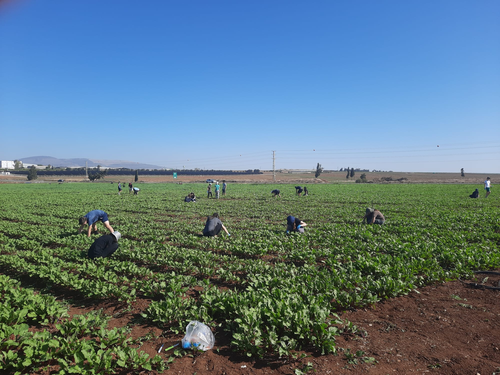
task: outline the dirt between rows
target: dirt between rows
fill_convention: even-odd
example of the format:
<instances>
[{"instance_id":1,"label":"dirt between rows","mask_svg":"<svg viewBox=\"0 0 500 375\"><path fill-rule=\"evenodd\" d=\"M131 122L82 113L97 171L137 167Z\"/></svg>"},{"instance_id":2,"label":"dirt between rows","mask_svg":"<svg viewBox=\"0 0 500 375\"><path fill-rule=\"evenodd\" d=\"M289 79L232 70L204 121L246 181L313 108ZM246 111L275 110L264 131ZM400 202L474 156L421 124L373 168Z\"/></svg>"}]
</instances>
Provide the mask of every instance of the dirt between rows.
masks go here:
<instances>
[{"instance_id":1,"label":"dirt between rows","mask_svg":"<svg viewBox=\"0 0 500 375\"><path fill-rule=\"evenodd\" d=\"M134 176L106 176L104 181L100 180L93 183L116 183L120 181L126 184L131 181L133 184L152 183L173 183L177 184L190 183L203 183L210 178L220 181L224 180L229 184L228 189L231 189L230 185L234 183L283 184L295 183L304 185L322 183L353 183L364 173L368 182L379 183L429 183L452 184L477 184L482 190L482 185L487 176L491 176L491 182L493 186L500 183L500 175L496 173L484 174L467 173L462 178L459 173L404 172L356 172L353 178L346 179L346 172L324 172L318 178L314 178L314 173L283 173L277 172L274 177L273 172L265 172L261 174L223 175L184 175L180 172L175 180L172 175L143 175L139 173L139 181L135 183ZM39 176L39 178L29 183L56 183L60 179L64 179L64 183L79 182L91 182L83 180L83 176ZM10 175L4 176L0 175L0 183L28 183L25 175Z\"/></svg>"},{"instance_id":2,"label":"dirt between rows","mask_svg":"<svg viewBox=\"0 0 500 375\"><path fill-rule=\"evenodd\" d=\"M303 352L299 357L251 359L243 353L233 353L230 349L230 336L212 327L216 338L215 349L193 355L176 358L165 373L170 374L220 375L241 374L297 375L302 373L317 374L449 374L464 374L483 375L500 374L500 290L473 288L472 284L499 287L500 275L476 275L476 279L433 284L412 292L408 295L390 299L365 308L339 313L340 318L349 320L357 326L357 332L340 336L337 341L338 353L323 356L313 352ZM108 328L131 325L133 338L143 337L149 333L154 336L139 349L154 357L162 343L166 348L179 342L184 335L165 332L154 326L136 324L138 315L146 309L150 301L145 299L139 299L133 303L133 310L124 312L119 304L107 302L87 307L70 307L71 315L102 308L107 314L118 316L110 321ZM45 370L44 375L56 373L56 367ZM172 350L160 355L166 358L174 352ZM127 370L120 374L129 374Z\"/></svg>"}]
</instances>

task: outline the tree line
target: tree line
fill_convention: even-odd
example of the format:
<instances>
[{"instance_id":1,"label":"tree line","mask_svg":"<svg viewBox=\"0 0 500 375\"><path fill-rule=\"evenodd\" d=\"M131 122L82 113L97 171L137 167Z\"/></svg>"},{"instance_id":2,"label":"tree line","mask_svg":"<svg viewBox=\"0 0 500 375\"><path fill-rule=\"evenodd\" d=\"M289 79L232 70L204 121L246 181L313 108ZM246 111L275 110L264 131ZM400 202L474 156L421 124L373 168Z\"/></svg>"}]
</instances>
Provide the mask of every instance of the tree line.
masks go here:
<instances>
[{"instance_id":1,"label":"tree line","mask_svg":"<svg viewBox=\"0 0 500 375\"><path fill-rule=\"evenodd\" d=\"M89 177L95 175L100 175L102 179L106 175L128 175L132 176L138 173L142 175L172 175L175 173L179 175L233 175L256 174L260 174L264 173L257 169L241 171L225 170L156 170L138 169L140 170L123 168L115 169L101 169L100 167L92 168L87 168L87 172L85 168L57 168L45 170L38 170L34 167L29 168L11 171L12 174L24 174L26 175L35 173L39 176L85 176L87 173Z\"/></svg>"}]
</instances>

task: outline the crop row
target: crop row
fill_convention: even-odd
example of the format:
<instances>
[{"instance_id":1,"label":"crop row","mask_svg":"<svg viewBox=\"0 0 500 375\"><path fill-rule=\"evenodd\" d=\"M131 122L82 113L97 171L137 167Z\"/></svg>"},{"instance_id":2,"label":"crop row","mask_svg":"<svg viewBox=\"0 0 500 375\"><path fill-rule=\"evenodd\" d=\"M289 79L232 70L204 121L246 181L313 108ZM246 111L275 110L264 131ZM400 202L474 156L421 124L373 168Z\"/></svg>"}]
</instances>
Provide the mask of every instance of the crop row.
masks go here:
<instances>
[{"instance_id":1,"label":"crop row","mask_svg":"<svg viewBox=\"0 0 500 375\"><path fill-rule=\"evenodd\" d=\"M309 349L322 353L335 352L337 338L350 324L340 320L337 314L348 308L363 306L406 293L428 283L470 275L474 270L494 268L500 266L500 222L498 216L499 200L472 200L467 197L472 186L406 185L316 185L310 188L310 197L296 197L293 186L280 186L284 198L271 198L269 185L229 185L227 197L219 200L203 198L204 185L145 185L138 196L123 194L119 197L112 185L96 184L6 186L0 199L5 208L0 214L0 265L13 277L27 275L79 292L83 298L118 299L129 303L137 298L149 298L153 300L142 314L143 318L163 329L181 330L189 320L198 319L227 332L232 338L232 349L256 356L272 353L284 355L298 349ZM108 212L112 226L123 234L119 249L112 258L92 261L85 258L86 251L94 239L77 234L77 217L93 209L102 209ZM206 238L200 235L206 216L218 211L232 237ZM360 223L366 206L379 208L388 219L385 226L367 226ZM309 223L305 235L284 235L285 217L291 214ZM192 190L199 196L198 203L183 203L182 197Z\"/></svg>"}]
</instances>

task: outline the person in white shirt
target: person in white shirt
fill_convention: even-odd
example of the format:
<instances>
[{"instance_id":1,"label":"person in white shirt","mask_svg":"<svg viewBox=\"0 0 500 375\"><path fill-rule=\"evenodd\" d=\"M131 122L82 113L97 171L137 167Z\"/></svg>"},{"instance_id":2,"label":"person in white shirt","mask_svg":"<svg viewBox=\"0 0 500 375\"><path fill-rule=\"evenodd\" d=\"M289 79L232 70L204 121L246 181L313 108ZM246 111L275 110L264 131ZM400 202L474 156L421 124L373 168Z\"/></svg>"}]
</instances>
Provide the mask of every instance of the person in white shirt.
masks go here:
<instances>
[{"instance_id":1,"label":"person in white shirt","mask_svg":"<svg viewBox=\"0 0 500 375\"><path fill-rule=\"evenodd\" d=\"M491 185L490 177L486 177L488 178L484 181L484 189L486 190L486 194L485 198L487 198L490 193Z\"/></svg>"}]
</instances>

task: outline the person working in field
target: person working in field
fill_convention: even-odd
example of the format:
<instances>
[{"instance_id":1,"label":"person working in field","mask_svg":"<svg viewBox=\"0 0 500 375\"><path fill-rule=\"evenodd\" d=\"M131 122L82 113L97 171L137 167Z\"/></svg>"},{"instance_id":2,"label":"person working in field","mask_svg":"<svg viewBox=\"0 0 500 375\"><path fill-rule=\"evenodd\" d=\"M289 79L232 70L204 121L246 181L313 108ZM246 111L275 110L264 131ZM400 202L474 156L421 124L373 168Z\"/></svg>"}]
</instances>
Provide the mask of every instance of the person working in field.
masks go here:
<instances>
[{"instance_id":1,"label":"person working in field","mask_svg":"<svg viewBox=\"0 0 500 375\"><path fill-rule=\"evenodd\" d=\"M228 236L230 236L229 232L227 230L219 218L219 217L218 213L214 213L211 217L207 217L207 219L203 233L204 236L217 236L220 232L222 228L225 231Z\"/></svg>"},{"instance_id":2,"label":"person working in field","mask_svg":"<svg viewBox=\"0 0 500 375\"><path fill-rule=\"evenodd\" d=\"M227 185L225 180L223 180L222 191L222 195L225 196L226 192Z\"/></svg>"},{"instance_id":3,"label":"person working in field","mask_svg":"<svg viewBox=\"0 0 500 375\"><path fill-rule=\"evenodd\" d=\"M118 195L121 195L122 188L121 183L119 180L118 185Z\"/></svg>"},{"instance_id":4,"label":"person working in field","mask_svg":"<svg viewBox=\"0 0 500 375\"><path fill-rule=\"evenodd\" d=\"M133 189L133 185L130 181L128 185L129 189L129 195L132 191Z\"/></svg>"},{"instance_id":5,"label":"person working in field","mask_svg":"<svg viewBox=\"0 0 500 375\"><path fill-rule=\"evenodd\" d=\"M384 224L385 220L383 214L379 211L372 208L366 208L366 213L363 219L363 222L366 218L366 223L369 224L377 224L381 225Z\"/></svg>"},{"instance_id":6,"label":"person working in field","mask_svg":"<svg viewBox=\"0 0 500 375\"><path fill-rule=\"evenodd\" d=\"M281 197L280 192L281 191L277 189L273 189L271 193L273 196L274 197L278 196Z\"/></svg>"},{"instance_id":7,"label":"person working in field","mask_svg":"<svg viewBox=\"0 0 500 375\"><path fill-rule=\"evenodd\" d=\"M487 198L489 196L491 188L491 184L490 177L486 177L488 178L484 181L484 189L486 190L486 194L485 198Z\"/></svg>"},{"instance_id":8,"label":"person working in field","mask_svg":"<svg viewBox=\"0 0 500 375\"><path fill-rule=\"evenodd\" d=\"M474 189L476 190L470 195L468 196L471 198L477 198L479 197L479 193L478 189Z\"/></svg>"},{"instance_id":9,"label":"person working in field","mask_svg":"<svg viewBox=\"0 0 500 375\"><path fill-rule=\"evenodd\" d=\"M185 202L196 202L196 198L194 193L192 192L185 197Z\"/></svg>"},{"instance_id":10,"label":"person working in field","mask_svg":"<svg viewBox=\"0 0 500 375\"><path fill-rule=\"evenodd\" d=\"M301 186L297 186L295 187L297 195L300 196L303 191L303 188Z\"/></svg>"},{"instance_id":11,"label":"person working in field","mask_svg":"<svg viewBox=\"0 0 500 375\"><path fill-rule=\"evenodd\" d=\"M135 187L133 187L133 189L134 195L138 195L138 192L141 190L139 188Z\"/></svg>"},{"instance_id":12,"label":"person working in field","mask_svg":"<svg viewBox=\"0 0 500 375\"><path fill-rule=\"evenodd\" d=\"M85 215L79 218L79 222L80 226L79 233L81 233L84 225L88 225L88 237L90 237L92 231L97 232L96 222L101 221L108 230L112 233L114 232L113 228L110 225L107 213L101 210L94 210L89 212Z\"/></svg>"},{"instance_id":13,"label":"person working in field","mask_svg":"<svg viewBox=\"0 0 500 375\"><path fill-rule=\"evenodd\" d=\"M308 225L303 221L291 215L287 217L287 226L286 233L288 234L291 232L304 233L304 227Z\"/></svg>"},{"instance_id":14,"label":"person working in field","mask_svg":"<svg viewBox=\"0 0 500 375\"><path fill-rule=\"evenodd\" d=\"M304 186L303 190L304 188L304 196L308 196L308 190L306 186Z\"/></svg>"},{"instance_id":15,"label":"person working in field","mask_svg":"<svg viewBox=\"0 0 500 375\"><path fill-rule=\"evenodd\" d=\"M118 241L121 237L120 233L115 231L111 234L107 234L102 236L95 240L91 246L88 251L88 257L91 259L102 257L109 257L117 250L119 246Z\"/></svg>"}]
</instances>

